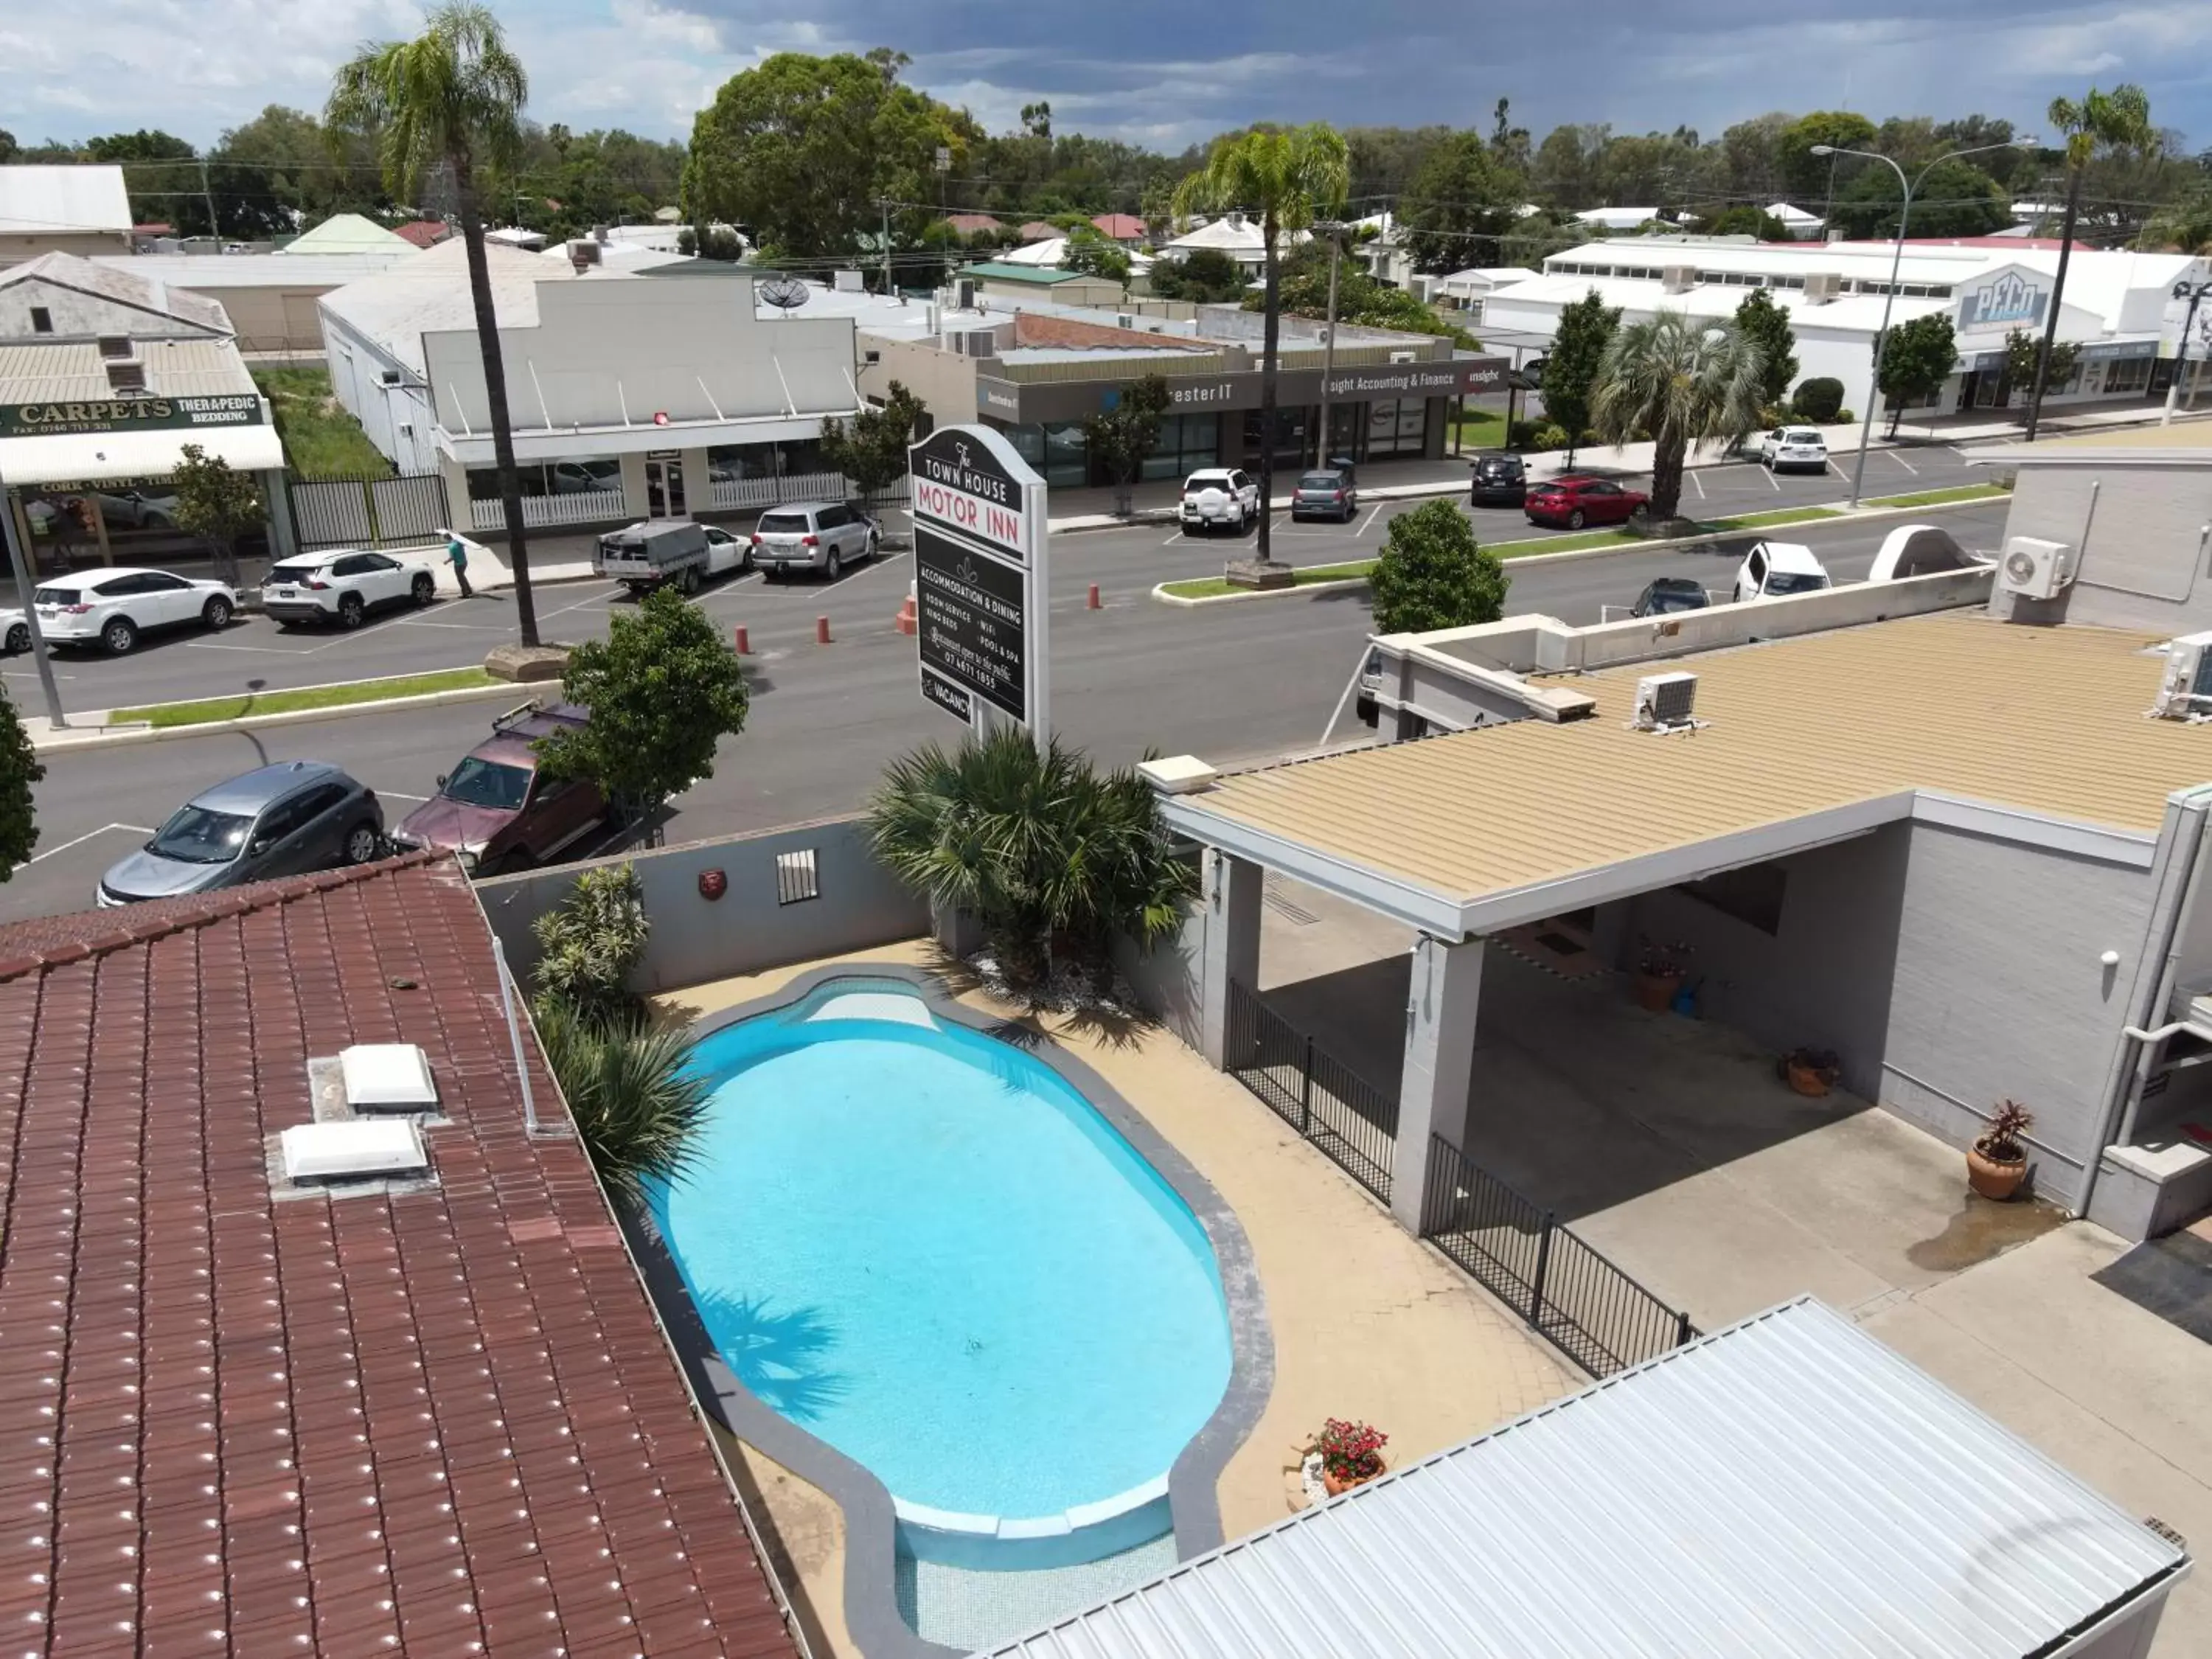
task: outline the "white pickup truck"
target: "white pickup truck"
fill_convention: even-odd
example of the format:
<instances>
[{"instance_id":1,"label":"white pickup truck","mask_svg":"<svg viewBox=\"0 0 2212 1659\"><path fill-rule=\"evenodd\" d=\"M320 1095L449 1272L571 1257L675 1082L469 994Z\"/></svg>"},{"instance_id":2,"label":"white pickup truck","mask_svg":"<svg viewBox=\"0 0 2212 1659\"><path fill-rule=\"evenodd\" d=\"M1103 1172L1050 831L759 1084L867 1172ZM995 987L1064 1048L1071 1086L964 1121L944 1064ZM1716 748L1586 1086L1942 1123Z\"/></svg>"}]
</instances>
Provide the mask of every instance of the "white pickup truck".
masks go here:
<instances>
[{"instance_id":1,"label":"white pickup truck","mask_svg":"<svg viewBox=\"0 0 2212 1659\"><path fill-rule=\"evenodd\" d=\"M706 580L750 567L750 545L714 526L702 526L688 520L649 520L600 536L593 556L594 574L621 582L634 592L641 592L672 580L686 596L697 592Z\"/></svg>"}]
</instances>

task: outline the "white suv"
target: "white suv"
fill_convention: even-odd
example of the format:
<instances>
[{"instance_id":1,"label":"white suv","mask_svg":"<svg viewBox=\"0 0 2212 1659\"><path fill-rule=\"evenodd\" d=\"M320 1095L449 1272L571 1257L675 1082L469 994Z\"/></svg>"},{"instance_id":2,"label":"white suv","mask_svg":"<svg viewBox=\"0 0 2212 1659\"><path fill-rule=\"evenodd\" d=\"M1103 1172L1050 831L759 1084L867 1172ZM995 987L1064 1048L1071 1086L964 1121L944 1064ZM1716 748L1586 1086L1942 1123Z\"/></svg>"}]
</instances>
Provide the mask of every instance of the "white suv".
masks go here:
<instances>
[{"instance_id":1,"label":"white suv","mask_svg":"<svg viewBox=\"0 0 2212 1659\"><path fill-rule=\"evenodd\" d=\"M1773 472L1796 468L1826 473L1829 457L1821 433L1809 427L1777 428L1765 433L1760 440L1759 459Z\"/></svg>"},{"instance_id":2,"label":"white suv","mask_svg":"<svg viewBox=\"0 0 2212 1659\"><path fill-rule=\"evenodd\" d=\"M118 568L53 577L36 589L33 600L42 635L56 646L99 646L118 656L131 651L143 633L197 623L218 630L228 625L237 609L236 592L222 582L182 578L161 570Z\"/></svg>"},{"instance_id":3,"label":"white suv","mask_svg":"<svg viewBox=\"0 0 2212 1659\"><path fill-rule=\"evenodd\" d=\"M347 630L359 627L372 610L392 605L428 605L435 595L435 578L428 568L406 565L381 552L340 549L293 556L271 568L262 585L263 610L283 627L301 623L334 621Z\"/></svg>"},{"instance_id":4,"label":"white suv","mask_svg":"<svg viewBox=\"0 0 2212 1659\"><path fill-rule=\"evenodd\" d=\"M1193 472L1184 483L1178 516L1186 534L1194 530L1225 526L1240 534L1257 518L1260 509L1257 485L1243 471L1234 469L1209 469Z\"/></svg>"}]
</instances>

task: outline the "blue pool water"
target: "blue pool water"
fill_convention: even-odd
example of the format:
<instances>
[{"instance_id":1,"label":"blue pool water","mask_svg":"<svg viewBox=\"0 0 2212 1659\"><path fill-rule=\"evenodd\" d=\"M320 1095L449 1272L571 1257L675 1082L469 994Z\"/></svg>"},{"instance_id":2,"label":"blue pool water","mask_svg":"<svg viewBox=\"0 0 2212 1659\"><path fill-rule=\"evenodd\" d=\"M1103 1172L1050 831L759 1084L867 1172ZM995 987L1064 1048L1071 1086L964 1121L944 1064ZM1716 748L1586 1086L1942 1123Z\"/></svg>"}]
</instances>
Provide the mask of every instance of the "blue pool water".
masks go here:
<instances>
[{"instance_id":1,"label":"blue pool water","mask_svg":"<svg viewBox=\"0 0 2212 1659\"><path fill-rule=\"evenodd\" d=\"M717 1085L696 1169L682 1184L653 1195L658 1221L714 1340L740 1378L764 1403L875 1473L902 1505L1003 1518L1045 1516L1114 1498L1162 1477L1218 1404L1231 1373L1231 1339L1217 1267L1204 1231L1182 1200L1075 1090L1032 1054L933 1016L902 982L839 980L790 1008L743 1022L701 1040L693 1060Z\"/></svg>"}]
</instances>

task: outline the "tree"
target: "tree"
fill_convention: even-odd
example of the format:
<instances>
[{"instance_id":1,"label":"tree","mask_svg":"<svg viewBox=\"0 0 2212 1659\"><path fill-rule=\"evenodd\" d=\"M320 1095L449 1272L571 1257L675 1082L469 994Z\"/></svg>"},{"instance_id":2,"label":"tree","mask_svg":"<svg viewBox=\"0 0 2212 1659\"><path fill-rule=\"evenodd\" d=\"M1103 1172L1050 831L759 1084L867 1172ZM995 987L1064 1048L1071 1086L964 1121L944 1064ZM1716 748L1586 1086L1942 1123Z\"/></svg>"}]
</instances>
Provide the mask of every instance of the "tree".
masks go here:
<instances>
[{"instance_id":1,"label":"tree","mask_svg":"<svg viewBox=\"0 0 2212 1659\"><path fill-rule=\"evenodd\" d=\"M1396 210L1415 269L1433 274L1477 265L1494 266L1504 263L1499 238L1515 228L1526 185L1518 170L1504 162L1477 133L1456 133L1433 149Z\"/></svg>"},{"instance_id":2,"label":"tree","mask_svg":"<svg viewBox=\"0 0 2212 1659\"><path fill-rule=\"evenodd\" d=\"M14 134L4 129L0 129L0 165L3 165L14 160L20 148Z\"/></svg>"},{"instance_id":3,"label":"tree","mask_svg":"<svg viewBox=\"0 0 2212 1659\"><path fill-rule=\"evenodd\" d=\"M926 410L921 400L898 380L890 380L886 398L881 407L864 407L848 424L833 416L823 420L820 443L823 458L831 468L853 481L865 495L876 495L905 475L915 428Z\"/></svg>"},{"instance_id":4,"label":"tree","mask_svg":"<svg viewBox=\"0 0 2212 1659\"><path fill-rule=\"evenodd\" d=\"M4 882L31 857L37 839L33 787L46 775L11 699L0 697L0 882Z\"/></svg>"},{"instance_id":5,"label":"tree","mask_svg":"<svg viewBox=\"0 0 2212 1659\"><path fill-rule=\"evenodd\" d=\"M699 1135L711 1106L714 1084L694 1065L690 1037L683 1029L597 1024L556 999L535 1006L532 1014L548 1063L576 1124L580 1139L602 1182L633 1205L643 1202L652 1184L679 1182L696 1163Z\"/></svg>"},{"instance_id":6,"label":"tree","mask_svg":"<svg viewBox=\"0 0 2212 1659\"><path fill-rule=\"evenodd\" d=\"M1934 394L1942 387L1958 364L1954 326L1948 314L1936 313L1917 318L1893 328L1886 337L1877 379L1878 388L1890 410L1890 435L1894 436L1905 408ZM2033 342L2029 339L2029 362L2032 368ZM1839 403L1842 386L1836 382Z\"/></svg>"},{"instance_id":7,"label":"tree","mask_svg":"<svg viewBox=\"0 0 2212 1659\"><path fill-rule=\"evenodd\" d=\"M1650 517L1661 523L1678 516L1685 458L1691 443L1721 438L1740 441L1759 424L1764 362L1760 349L1731 325L1717 325L1662 307L1651 318L1621 326L1606 348L1592 401L1593 424L1603 441L1620 446L1640 431L1650 434L1655 447Z\"/></svg>"},{"instance_id":8,"label":"tree","mask_svg":"<svg viewBox=\"0 0 2212 1659\"><path fill-rule=\"evenodd\" d=\"M713 775L715 750L721 738L741 732L748 712L748 695L740 660L707 617L670 586L650 592L632 615L613 617L609 640L587 641L573 651L564 678L568 696L591 711L588 725L540 740L541 763L554 776L588 779L621 808L650 820L665 802Z\"/></svg>"},{"instance_id":9,"label":"tree","mask_svg":"<svg viewBox=\"0 0 2212 1659\"><path fill-rule=\"evenodd\" d=\"M553 1000L600 1025L636 1023L644 1012L639 999L628 987L629 976L643 958L651 928L644 907L642 882L628 862L585 870L559 904L540 915L531 925L541 954L532 973L535 1007Z\"/></svg>"},{"instance_id":10,"label":"tree","mask_svg":"<svg viewBox=\"0 0 2212 1659\"><path fill-rule=\"evenodd\" d=\"M1847 111L1822 111L1802 116L1782 131L1776 142L1776 155L1788 196L1800 199L1826 201L1835 173L1837 157L1813 155L1814 146L1864 149L1872 147L1878 130L1866 118Z\"/></svg>"},{"instance_id":11,"label":"tree","mask_svg":"<svg viewBox=\"0 0 2212 1659\"><path fill-rule=\"evenodd\" d=\"M1392 520L1382 552L1370 575L1376 634L1414 633L1491 623L1500 619L1510 580L1498 557L1479 547L1473 526L1455 500L1432 500Z\"/></svg>"},{"instance_id":12,"label":"tree","mask_svg":"<svg viewBox=\"0 0 2212 1659\"><path fill-rule=\"evenodd\" d=\"M1562 307L1551 349L1544 360L1540 382L1547 416L1568 433L1568 465L1572 466L1574 451L1591 422L1591 398L1607 349L1618 329L1622 313L1619 307L1607 307L1594 287L1583 300Z\"/></svg>"},{"instance_id":13,"label":"tree","mask_svg":"<svg viewBox=\"0 0 2212 1659\"><path fill-rule=\"evenodd\" d=\"M1599 202L1601 165L1611 136L1607 125L1563 125L1552 131L1538 149L1529 173L1537 198L1558 210L1569 213L1594 206Z\"/></svg>"},{"instance_id":14,"label":"tree","mask_svg":"<svg viewBox=\"0 0 2212 1659\"><path fill-rule=\"evenodd\" d=\"M1797 386L1791 398L1791 411L1801 419L1818 424L1825 424L1834 420L1843 409L1846 390L1841 380L1832 377L1809 377Z\"/></svg>"},{"instance_id":15,"label":"tree","mask_svg":"<svg viewBox=\"0 0 2212 1659\"><path fill-rule=\"evenodd\" d=\"M1024 729L1007 724L950 752L933 743L902 757L888 769L868 809L868 830L875 856L900 879L941 906L973 914L1003 976L1015 988L1036 988L1048 981L1055 937L1070 938L1097 975L1106 972L1114 934L1125 933L1146 947L1178 924L1180 903L1194 890L1193 872L1176 853L1151 788L1131 769L1102 774L1083 756L1053 741L1042 750Z\"/></svg>"},{"instance_id":16,"label":"tree","mask_svg":"<svg viewBox=\"0 0 2212 1659\"><path fill-rule=\"evenodd\" d=\"M2034 387L2039 365L2046 364L2045 374L2048 384L2064 384L2077 363L2081 349L2079 342L2052 343L2046 354L2042 342L2024 330L2008 330L2004 344L2003 384L2009 389L2024 390Z\"/></svg>"},{"instance_id":17,"label":"tree","mask_svg":"<svg viewBox=\"0 0 2212 1659\"><path fill-rule=\"evenodd\" d=\"M1115 512L1126 515L1130 510L1130 488L1158 440L1160 422L1171 406L1172 392L1164 376L1151 373L1121 391L1111 407L1083 421L1088 453L1103 465L1115 489Z\"/></svg>"},{"instance_id":18,"label":"tree","mask_svg":"<svg viewBox=\"0 0 2212 1659\"><path fill-rule=\"evenodd\" d=\"M1759 208L1740 204L1725 209L1714 216L1705 228L1706 234L1716 235L1750 235L1766 241L1786 241L1792 240L1788 228L1781 220Z\"/></svg>"},{"instance_id":19,"label":"tree","mask_svg":"<svg viewBox=\"0 0 2212 1659\"><path fill-rule=\"evenodd\" d=\"M1218 303L1239 299L1244 295L1249 278L1242 267L1223 252L1200 248L1179 258L1163 257L1156 262L1150 275L1150 287L1154 296L1199 303Z\"/></svg>"},{"instance_id":20,"label":"tree","mask_svg":"<svg viewBox=\"0 0 2212 1659\"><path fill-rule=\"evenodd\" d=\"M1775 303L1769 291L1763 288L1751 290L1739 306L1734 316L1737 330L1760 349L1764 366L1759 393L1764 404L1770 407L1782 405L1796 375L1799 362L1794 355L1795 338L1788 312Z\"/></svg>"},{"instance_id":21,"label":"tree","mask_svg":"<svg viewBox=\"0 0 2212 1659\"><path fill-rule=\"evenodd\" d=\"M1072 228L1067 235L1066 249L1060 262L1061 269L1106 278L1127 287L1132 267L1128 252L1086 222Z\"/></svg>"},{"instance_id":22,"label":"tree","mask_svg":"<svg viewBox=\"0 0 2212 1659\"><path fill-rule=\"evenodd\" d=\"M1443 337L1471 349L1480 347L1474 337L1407 291L1379 282L1356 259L1340 260L1335 314L1340 323ZM1326 242L1312 241L1300 246L1284 258L1279 290L1280 313L1323 320L1328 316L1329 252ZM1246 292L1243 308L1256 311L1262 307L1263 297Z\"/></svg>"},{"instance_id":23,"label":"tree","mask_svg":"<svg viewBox=\"0 0 2212 1659\"><path fill-rule=\"evenodd\" d=\"M1217 142L1204 169L1182 181L1174 198L1179 218L1194 212L1224 213L1241 210L1256 217L1263 244L1264 313L1261 411L1260 507L1256 536L1257 562L1272 564L1271 509L1278 400L1281 253L1287 239L1340 210L1349 187L1348 156L1344 138L1324 123L1284 130L1257 130Z\"/></svg>"},{"instance_id":24,"label":"tree","mask_svg":"<svg viewBox=\"0 0 2212 1659\"><path fill-rule=\"evenodd\" d=\"M225 233L256 236L290 232L343 210L379 216L390 210L391 200L381 177L374 141L365 134L328 132L316 116L285 106L270 104L251 121L222 133L210 156L210 180L218 216Z\"/></svg>"},{"instance_id":25,"label":"tree","mask_svg":"<svg viewBox=\"0 0 2212 1659\"><path fill-rule=\"evenodd\" d=\"M2053 100L2047 112L2051 126L2064 134L2068 186L2056 279L2045 319L2041 359L2033 377L2031 397L2025 423L2024 441L2034 441L2045 389L2053 374L2053 347L2077 220L2083 175L2100 151L2149 150L2157 146L2157 133L2150 125L2148 100L2139 87L2124 82L2107 94L2093 87L2079 104L2063 97Z\"/></svg>"},{"instance_id":26,"label":"tree","mask_svg":"<svg viewBox=\"0 0 2212 1659\"><path fill-rule=\"evenodd\" d=\"M2008 195L1996 181L1968 161L1941 160L1928 168L1916 184L1909 216L1909 233L1917 237L1983 236L2012 222ZM1899 233L1900 196L1898 175L1886 165L1863 163L1837 198L1832 216L1834 224L1853 238L1894 238Z\"/></svg>"},{"instance_id":27,"label":"tree","mask_svg":"<svg viewBox=\"0 0 2212 1659\"><path fill-rule=\"evenodd\" d=\"M206 539L216 546L216 568L222 580L235 585L239 573L237 538L265 521L266 510L253 476L234 471L223 458L208 456L200 444L186 443L180 448L181 460L173 473L176 526L186 533Z\"/></svg>"},{"instance_id":28,"label":"tree","mask_svg":"<svg viewBox=\"0 0 2212 1659\"><path fill-rule=\"evenodd\" d=\"M464 240L521 641L526 647L539 645L501 341L489 281L479 185L481 173L511 159L520 144L520 112L528 93L522 64L507 50L501 25L489 9L473 0L444 0L425 16L426 27L415 40L368 45L337 70L324 118L328 128L374 137L386 185L398 199L411 199L434 170L449 181Z\"/></svg>"},{"instance_id":29,"label":"tree","mask_svg":"<svg viewBox=\"0 0 2212 1659\"><path fill-rule=\"evenodd\" d=\"M122 166L133 218L136 222L167 222L186 234L217 234L208 216L195 148L189 143L161 130L143 130L92 137L84 145L82 160Z\"/></svg>"},{"instance_id":30,"label":"tree","mask_svg":"<svg viewBox=\"0 0 2212 1659\"><path fill-rule=\"evenodd\" d=\"M966 168L972 138L980 137L971 120L897 80L897 54L814 56L782 52L728 79L695 121L681 188L687 218L697 223L720 218L748 228L757 243L788 256L845 256L881 230L880 200L916 204L939 194L935 152L947 148L956 173ZM927 209L908 206L894 210L893 220L904 234L917 236L930 214Z\"/></svg>"}]
</instances>

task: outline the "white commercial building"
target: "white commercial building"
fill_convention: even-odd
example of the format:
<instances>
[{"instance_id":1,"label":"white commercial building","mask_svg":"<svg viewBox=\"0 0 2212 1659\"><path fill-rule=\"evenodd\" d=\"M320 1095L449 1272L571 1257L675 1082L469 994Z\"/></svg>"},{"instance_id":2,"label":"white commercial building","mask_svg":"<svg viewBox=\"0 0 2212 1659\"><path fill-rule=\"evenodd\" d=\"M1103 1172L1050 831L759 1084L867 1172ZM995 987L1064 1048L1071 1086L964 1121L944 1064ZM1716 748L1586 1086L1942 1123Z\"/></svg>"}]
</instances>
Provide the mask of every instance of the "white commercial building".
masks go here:
<instances>
[{"instance_id":1,"label":"white commercial building","mask_svg":"<svg viewBox=\"0 0 2212 1659\"><path fill-rule=\"evenodd\" d=\"M755 299L756 270L714 261L674 258L650 269L570 264L491 243L487 248L516 456L523 474L525 520L532 528L747 508L845 489L819 457L823 419L856 413L854 331L850 316L790 316ZM483 372L461 242L456 240L324 297L321 307L334 392L403 473L443 472L448 494L478 531L502 527Z\"/></svg>"},{"instance_id":2,"label":"white commercial building","mask_svg":"<svg viewBox=\"0 0 2212 1659\"><path fill-rule=\"evenodd\" d=\"M1542 273L1486 295L1485 325L1549 336L1563 307L1595 291L1632 320L1666 308L1720 319L1732 316L1751 288L1765 288L1790 316L1800 380L1830 376L1844 382L1846 404L1863 414L1869 394L1875 339L1882 322L1896 245L1875 242L1781 245L1722 239L1650 237L1595 241L1547 257ZM1931 414L2002 406L2021 395L2002 376L2006 336L2014 330L2039 335L2053 301L2058 253L2055 249L1906 242L1899 264L1892 326L1936 313L1950 316L1958 337L1959 367L1942 390L1918 407ZM2075 252L2058 310L2057 340L2081 347L2075 366L2045 395L2050 403L2148 396L2163 382L2159 360L2172 358L2186 309L2172 297L2175 283L2212 275L2212 261L2184 255L2117 252Z\"/></svg>"},{"instance_id":3,"label":"white commercial building","mask_svg":"<svg viewBox=\"0 0 2212 1659\"><path fill-rule=\"evenodd\" d=\"M0 267L57 252L82 256L131 252L132 216L121 167L115 165L16 165L0 167Z\"/></svg>"}]
</instances>

